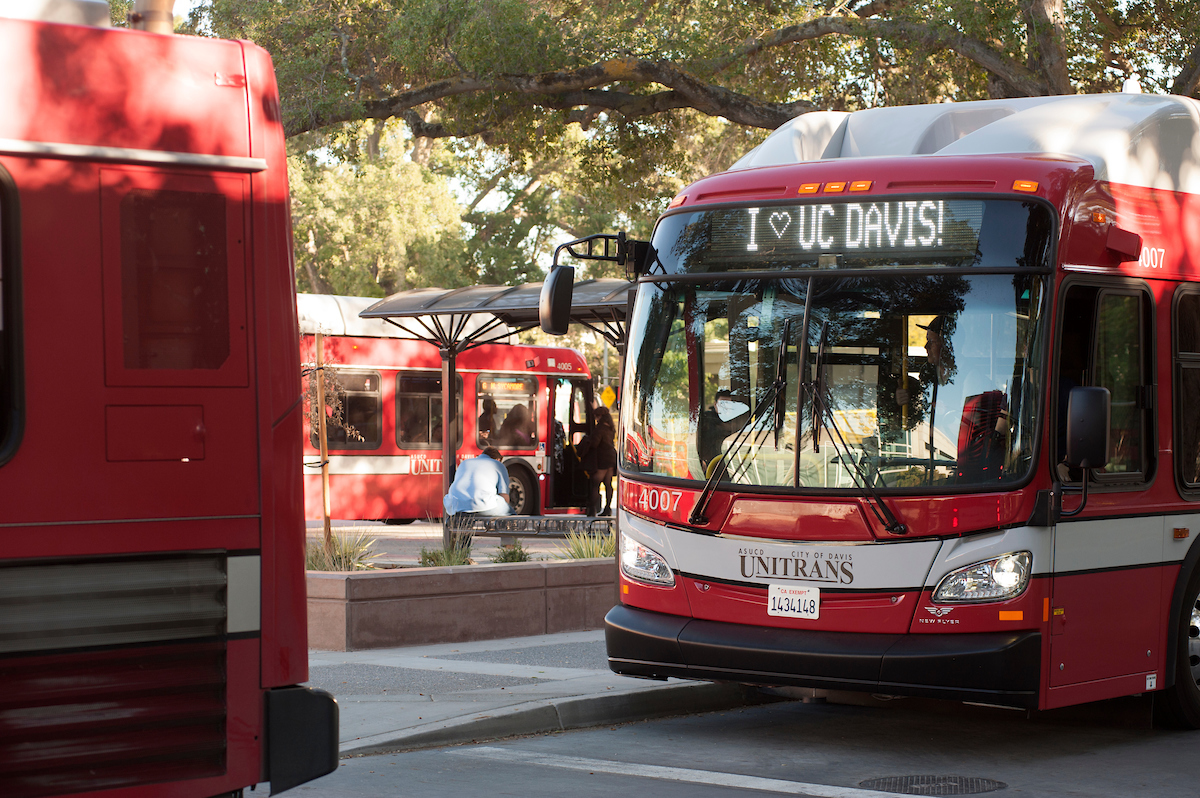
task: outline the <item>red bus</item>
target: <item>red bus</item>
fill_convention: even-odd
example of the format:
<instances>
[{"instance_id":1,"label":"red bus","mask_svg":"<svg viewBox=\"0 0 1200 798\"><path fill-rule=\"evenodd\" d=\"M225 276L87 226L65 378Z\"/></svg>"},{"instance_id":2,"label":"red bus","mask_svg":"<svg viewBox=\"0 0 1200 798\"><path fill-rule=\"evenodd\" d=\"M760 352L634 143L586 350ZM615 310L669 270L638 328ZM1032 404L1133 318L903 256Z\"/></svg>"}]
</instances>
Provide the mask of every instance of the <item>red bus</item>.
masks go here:
<instances>
[{"instance_id":1,"label":"red bus","mask_svg":"<svg viewBox=\"0 0 1200 798\"><path fill-rule=\"evenodd\" d=\"M0 101L9 109L0 120L0 678L0 795L228 796L268 780L274 793L329 772L337 766L337 712L331 695L299 686L308 679L297 338L284 141L272 63L264 50L242 42L0 18Z\"/></svg>"},{"instance_id":2,"label":"red bus","mask_svg":"<svg viewBox=\"0 0 1200 798\"><path fill-rule=\"evenodd\" d=\"M1200 727L1200 429L1194 412L1200 401L1200 103L1186 98L1117 94L1004 100L806 114L785 125L727 172L699 180L675 197L634 268L639 280L626 357L621 425L621 604L607 616L608 655L616 672L925 696L1042 709L1152 691L1166 719ZM562 308L554 287L566 278L548 280L543 307Z\"/></svg>"},{"instance_id":3,"label":"red bus","mask_svg":"<svg viewBox=\"0 0 1200 798\"><path fill-rule=\"evenodd\" d=\"M385 321L357 317L378 299L298 294L302 358L307 369L315 365L315 332L324 333L324 362L336 367L346 420L359 434L358 439L335 427L329 430L330 513L334 518L387 520L398 524L443 516L441 356L434 344L415 340ZM456 462L477 456L489 444L499 447L511 479L510 501L515 515L578 513L586 506L588 483L574 448L591 428L593 401L591 376L584 358L574 349L484 343L457 356ZM322 518L323 506L316 433L305 425L305 504L308 519Z\"/></svg>"}]
</instances>

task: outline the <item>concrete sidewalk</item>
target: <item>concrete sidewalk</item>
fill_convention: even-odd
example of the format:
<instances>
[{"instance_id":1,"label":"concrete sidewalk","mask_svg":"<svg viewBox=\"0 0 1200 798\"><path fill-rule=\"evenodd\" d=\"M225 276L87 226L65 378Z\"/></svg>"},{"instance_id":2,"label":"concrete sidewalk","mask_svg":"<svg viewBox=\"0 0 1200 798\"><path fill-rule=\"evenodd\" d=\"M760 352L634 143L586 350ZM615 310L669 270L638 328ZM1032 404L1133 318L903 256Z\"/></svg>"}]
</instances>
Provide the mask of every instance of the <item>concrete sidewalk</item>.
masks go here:
<instances>
[{"instance_id":1,"label":"concrete sidewalk","mask_svg":"<svg viewBox=\"0 0 1200 798\"><path fill-rule=\"evenodd\" d=\"M350 652L310 651L310 685L333 692L340 706L340 748L342 756L369 754L633 721L658 716L718 710L768 700L751 687L673 680L658 682L619 676L608 670L602 630L530 637Z\"/></svg>"}]
</instances>

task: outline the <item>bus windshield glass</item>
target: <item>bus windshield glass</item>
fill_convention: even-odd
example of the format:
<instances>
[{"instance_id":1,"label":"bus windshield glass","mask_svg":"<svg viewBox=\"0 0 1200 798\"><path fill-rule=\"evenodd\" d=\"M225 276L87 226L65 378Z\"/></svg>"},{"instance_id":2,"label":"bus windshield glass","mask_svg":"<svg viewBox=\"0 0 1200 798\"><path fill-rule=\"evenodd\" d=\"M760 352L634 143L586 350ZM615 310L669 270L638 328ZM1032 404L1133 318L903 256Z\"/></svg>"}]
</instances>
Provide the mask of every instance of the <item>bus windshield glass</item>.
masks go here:
<instances>
[{"instance_id":1,"label":"bus windshield glass","mask_svg":"<svg viewBox=\"0 0 1200 798\"><path fill-rule=\"evenodd\" d=\"M624 393L622 463L631 472L704 481L719 471L721 483L787 489L861 489L865 480L874 489L941 490L953 486L982 490L1011 485L1030 472L1044 371L1040 360L1045 272L1019 271L998 274L939 268L940 262L926 260L927 271L917 275L906 269L842 274L830 269L776 277L715 277L710 281L665 281L642 284L630 327L629 369ZM1044 259L1035 265L1045 267L1046 242L1036 244Z\"/></svg>"}]
</instances>

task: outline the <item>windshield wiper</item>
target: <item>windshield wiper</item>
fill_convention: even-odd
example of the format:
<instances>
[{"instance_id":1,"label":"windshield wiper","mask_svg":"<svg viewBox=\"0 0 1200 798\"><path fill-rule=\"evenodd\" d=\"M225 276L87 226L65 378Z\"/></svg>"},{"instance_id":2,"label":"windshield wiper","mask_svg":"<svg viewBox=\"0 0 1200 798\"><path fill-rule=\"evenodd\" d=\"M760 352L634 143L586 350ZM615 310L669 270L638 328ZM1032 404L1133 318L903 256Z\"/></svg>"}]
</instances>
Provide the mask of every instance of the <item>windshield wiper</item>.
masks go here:
<instances>
[{"instance_id":1,"label":"windshield wiper","mask_svg":"<svg viewBox=\"0 0 1200 798\"><path fill-rule=\"evenodd\" d=\"M870 480L852 456L839 428L832 410L827 401L827 395L823 390L825 386L821 385L814 389L814 404L820 406L813 409L819 413L820 426L830 433L830 439L839 460L843 463L848 463L852 469L852 480L868 503L873 513L888 533L899 535L907 534L907 527L896 517L887 504L871 484ZM814 436L818 427L814 422Z\"/></svg>"},{"instance_id":2,"label":"windshield wiper","mask_svg":"<svg viewBox=\"0 0 1200 798\"><path fill-rule=\"evenodd\" d=\"M707 524L709 520L705 517L704 512L714 492L717 484L726 471L729 453L740 448L768 407L772 407L776 399L784 389L786 382L785 376L777 376L753 410L748 421L739 431L730 445L718 455L715 469L710 464L711 472L688 518L689 523L695 525Z\"/></svg>"},{"instance_id":3,"label":"windshield wiper","mask_svg":"<svg viewBox=\"0 0 1200 798\"><path fill-rule=\"evenodd\" d=\"M833 413L823 372L823 359L829 324L827 320L822 325L815 366L816 370L812 387L813 401L812 407L814 452L819 452L819 434L821 427L830 433L830 440L840 461L848 464L852 470L852 481L868 501L868 506L887 532L897 535L907 534L907 527L897 518L883 499L874 488L868 476L863 472L856 459L852 457Z\"/></svg>"},{"instance_id":4,"label":"windshield wiper","mask_svg":"<svg viewBox=\"0 0 1200 798\"><path fill-rule=\"evenodd\" d=\"M784 323L776 369L777 381L781 379L786 382L777 393L775 400L775 450L779 449L780 439L785 419L787 389L786 384L787 353L790 338L791 318L787 318Z\"/></svg>"},{"instance_id":5,"label":"windshield wiper","mask_svg":"<svg viewBox=\"0 0 1200 798\"><path fill-rule=\"evenodd\" d=\"M824 357L829 323L826 319L822 324L817 350L815 365L814 381L812 393L813 397L812 417L814 421L818 418L817 407L819 396L825 389L824 372ZM820 453L820 426L814 423L813 432L813 453Z\"/></svg>"}]
</instances>

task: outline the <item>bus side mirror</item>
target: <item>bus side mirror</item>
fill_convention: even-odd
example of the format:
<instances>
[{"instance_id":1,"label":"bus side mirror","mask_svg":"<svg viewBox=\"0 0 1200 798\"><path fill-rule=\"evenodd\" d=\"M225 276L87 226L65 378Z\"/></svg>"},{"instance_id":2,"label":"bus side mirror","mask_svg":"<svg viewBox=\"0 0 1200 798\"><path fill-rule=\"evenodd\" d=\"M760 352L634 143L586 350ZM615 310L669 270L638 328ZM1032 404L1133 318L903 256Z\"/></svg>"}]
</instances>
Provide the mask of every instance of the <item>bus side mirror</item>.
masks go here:
<instances>
[{"instance_id":1,"label":"bus side mirror","mask_svg":"<svg viewBox=\"0 0 1200 798\"><path fill-rule=\"evenodd\" d=\"M1062 510L1060 503L1057 515L1063 519L1079 515L1087 505L1090 469L1101 468L1108 462L1111 401L1110 393L1107 388L1078 386L1071 389L1068 399L1066 426L1066 464L1083 469L1081 486L1077 489L1062 487L1062 493L1077 493L1081 496L1079 505L1071 511Z\"/></svg>"},{"instance_id":2,"label":"bus side mirror","mask_svg":"<svg viewBox=\"0 0 1200 798\"><path fill-rule=\"evenodd\" d=\"M1111 403L1110 391L1106 388L1077 386L1071 389L1068 400L1066 447L1066 461L1070 466L1082 468L1101 468L1108 462Z\"/></svg>"},{"instance_id":3,"label":"bus side mirror","mask_svg":"<svg viewBox=\"0 0 1200 798\"><path fill-rule=\"evenodd\" d=\"M574 268L564 266L557 266L552 268L543 284L539 300L539 317L542 330L551 335L565 335L568 331L572 301Z\"/></svg>"}]
</instances>

